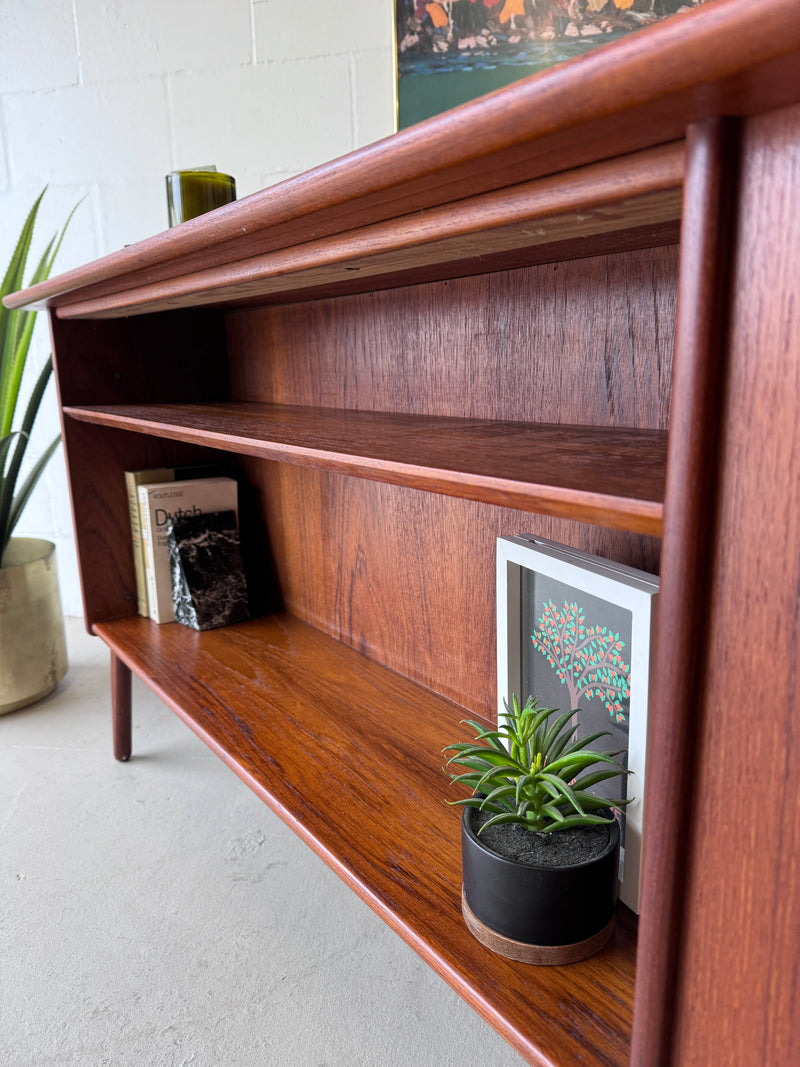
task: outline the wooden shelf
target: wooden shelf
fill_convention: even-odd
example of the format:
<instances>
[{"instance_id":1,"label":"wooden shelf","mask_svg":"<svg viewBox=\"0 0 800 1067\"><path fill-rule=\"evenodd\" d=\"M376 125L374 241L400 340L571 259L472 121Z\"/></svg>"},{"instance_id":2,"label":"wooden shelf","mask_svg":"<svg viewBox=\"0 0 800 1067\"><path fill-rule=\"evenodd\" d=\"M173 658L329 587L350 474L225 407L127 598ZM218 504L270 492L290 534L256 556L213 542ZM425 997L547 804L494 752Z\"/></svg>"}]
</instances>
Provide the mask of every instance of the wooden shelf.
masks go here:
<instances>
[{"instance_id":1,"label":"wooden shelf","mask_svg":"<svg viewBox=\"0 0 800 1067\"><path fill-rule=\"evenodd\" d=\"M306 173L3 299L8 307L48 307L87 623L112 648L114 738L120 759L130 752L130 670L135 670L334 870L524 1056L541 1067L796 1062L793 914L785 891L794 794L785 751L796 638L798 437L797 363L798 195L800 7L795 0L714 0ZM495 706L494 550L497 536L518 528L525 509L531 532L660 575L659 620L648 721L645 857L640 922L622 907L614 940L599 956L566 968L531 968L494 957L469 936L460 915L459 818L449 809L440 749L457 738L461 707L490 716ZM193 461L215 449L244 456L263 591L278 591L292 613L203 634L134 617L135 581L123 471ZM765 829L747 795L731 797L729 783L753 776L748 744L759 708L789 709L759 720L758 794L775 817ZM758 834L759 852L744 856L739 845ZM680 783L699 780L689 805Z\"/></svg>"},{"instance_id":2,"label":"wooden shelf","mask_svg":"<svg viewBox=\"0 0 800 1067\"><path fill-rule=\"evenodd\" d=\"M64 407L65 416L84 422L213 447L262 458L334 471L369 479L660 536L666 455L666 432L629 428L568 426L256 403L219 403L215 404Z\"/></svg>"},{"instance_id":3,"label":"wooden shelf","mask_svg":"<svg viewBox=\"0 0 800 1067\"><path fill-rule=\"evenodd\" d=\"M625 1064L628 1056L631 1025L636 919L621 905L611 945L594 958L567 968L535 968L496 957L468 935L460 914L460 817L445 804L454 795L442 771L442 747L466 735L459 723L464 710L287 615L199 633L174 623L160 626L139 617L98 624L93 628L117 656L136 672L353 890L532 1063Z\"/></svg>"}]
</instances>

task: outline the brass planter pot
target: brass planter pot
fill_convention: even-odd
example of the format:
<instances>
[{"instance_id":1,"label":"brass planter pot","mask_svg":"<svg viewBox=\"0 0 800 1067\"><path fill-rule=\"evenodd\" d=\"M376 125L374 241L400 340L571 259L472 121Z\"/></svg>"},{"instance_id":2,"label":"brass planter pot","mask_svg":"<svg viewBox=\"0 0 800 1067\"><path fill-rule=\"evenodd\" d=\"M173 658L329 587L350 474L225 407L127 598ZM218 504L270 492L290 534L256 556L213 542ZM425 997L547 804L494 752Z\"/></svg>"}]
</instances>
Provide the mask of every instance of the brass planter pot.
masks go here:
<instances>
[{"instance_id":1,"label":"brass planter pot","mask_svg":"<svg viewBox=\"0 0 800 1067\"><path fill-rule=\"evenodd\" d=\"M55 557L55 546L47 540L20 537L11 539L3 557L3 565L0 569L0 715L33 703L50 693L67 672L66 642Z\"/></svg>"}]
</instances>

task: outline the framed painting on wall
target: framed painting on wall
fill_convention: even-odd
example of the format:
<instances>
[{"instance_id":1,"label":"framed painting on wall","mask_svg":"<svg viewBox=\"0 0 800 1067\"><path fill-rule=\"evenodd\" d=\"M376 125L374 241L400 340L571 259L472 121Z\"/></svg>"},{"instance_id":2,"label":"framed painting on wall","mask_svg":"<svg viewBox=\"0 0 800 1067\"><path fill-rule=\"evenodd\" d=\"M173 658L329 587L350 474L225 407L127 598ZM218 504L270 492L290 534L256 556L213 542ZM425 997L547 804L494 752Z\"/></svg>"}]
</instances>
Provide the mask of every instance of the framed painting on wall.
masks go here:
<instances>
[{"instance_id":1,"label":"framed painting on wall","mask_svg":"<svg viewBox=\"0 0 800 1067\"><path fill-rule=\"evenodd\" d=\"M624 783L630 803L616 813L621 823L620 899L638 914L643 817L647 720L658 577L530 535L498 538L497 564L498 715L501 719L514 693L523 701L531 694L547 707L575 711L576 738L602 730L608 733L591 746L605 751L625 753L621 758L631 773ZM599 785L596 792L619 796L620 779Z\"/></svg>"},{"instance_id":2,"label":"framed painting on wall","mask_svg":"<svg viewBox=\"0 0 800 1067\"><path fill-rule=\"evenodd\" d=\"M572 58L680 12L700 6L708 0L433 0L395 0L397 128L401 129L484 94Z\"/></svg>"}]
</instances>

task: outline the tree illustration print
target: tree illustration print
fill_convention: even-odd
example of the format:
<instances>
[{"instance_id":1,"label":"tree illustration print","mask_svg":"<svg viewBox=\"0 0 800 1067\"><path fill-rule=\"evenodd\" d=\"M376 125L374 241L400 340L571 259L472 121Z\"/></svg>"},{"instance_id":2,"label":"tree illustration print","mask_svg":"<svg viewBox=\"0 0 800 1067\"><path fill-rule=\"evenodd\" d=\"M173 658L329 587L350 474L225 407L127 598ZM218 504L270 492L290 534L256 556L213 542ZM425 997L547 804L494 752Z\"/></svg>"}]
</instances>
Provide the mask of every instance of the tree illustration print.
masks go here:
<instances>
[{"instance_id":1,"label":"tree illustration print","mask_svg":"<svg viewBox=\"0 0 800 1067\"><path fill-rule=\"evenodd\" d=\"M587 624L584 609L575 601L565 601L561 608L551 598L542 602L542 613L535 633L530 636L533 645L545 658L569 693L570 708L577 708L581 697L585 700L597 699L604 704L612 721L622 727L627 726L627 712L630 693L630 665L623 660L624 640L608 626Z\"/></svg>"}]
</instances>

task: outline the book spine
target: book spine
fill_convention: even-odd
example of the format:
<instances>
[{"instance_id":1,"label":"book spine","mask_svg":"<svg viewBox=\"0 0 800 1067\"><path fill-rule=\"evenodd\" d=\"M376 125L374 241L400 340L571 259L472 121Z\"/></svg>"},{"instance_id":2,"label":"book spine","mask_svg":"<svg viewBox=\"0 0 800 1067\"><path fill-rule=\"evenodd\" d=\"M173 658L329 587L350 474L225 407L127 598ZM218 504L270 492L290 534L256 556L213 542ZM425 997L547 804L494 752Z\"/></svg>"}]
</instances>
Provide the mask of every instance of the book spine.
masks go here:
<instances>
[{"instance_id":1,"label":"book spine","mask_svg":"<svg viewBox=\"0 0 800 1067\"><path fill-rule=\"evenodd\" d=\"M167 533L169 520L188 514L198 515L221 510L237 510L237 482L229 477L213 477L177 481L167 484L143 484L138 487L143 543L145 550L146 573L148 592L149 617L158 623L172 622L175 618Z\"/></svg>"},{"instance_id":2,"label":"book spine","mask_svg":"<svg viewBox=\"0 0 800 1067\"><path fill-rule=\"evenodd\" d=\"M145 570L145 564L136 474L131 471L126 471L125 476L129 513L133 557L136 585L137 607L139 615L148 618L148 597Z\"/></svg>"},{"instance_id":3,"label":"book spine","mask_svg":"<svg viewBox=\"0 0 800 1067\"><path fill-rule=\"evenodd\" d=\"M155 621L159 621L157 617L157 606L158 602L155 573L154 538L150 513L149 500L147 490L142 487L137 491L141 529L141 536L144 571L148 608L147 615Z\"/></svg>"},{"instance_id":4,"label":"book spine","mask_svg":"<svg viewBox=\"0 0 800 1067\"><path fill-rule=\"evenodd\" d=\"M128 504L138 612L142 617L150 617L144 550L141 533L142 525L138 492L138 486L143 484L166 483L184 479L188 480L219 475L219 465L194 464L178 467L156 468L140 470L129 470L124 472Z\"/></svg>"}]
</instances>

